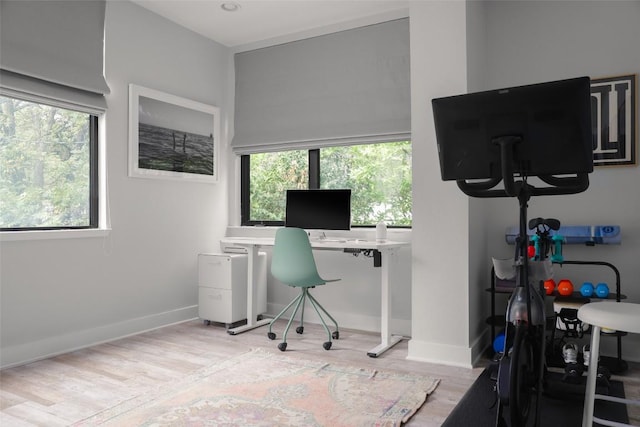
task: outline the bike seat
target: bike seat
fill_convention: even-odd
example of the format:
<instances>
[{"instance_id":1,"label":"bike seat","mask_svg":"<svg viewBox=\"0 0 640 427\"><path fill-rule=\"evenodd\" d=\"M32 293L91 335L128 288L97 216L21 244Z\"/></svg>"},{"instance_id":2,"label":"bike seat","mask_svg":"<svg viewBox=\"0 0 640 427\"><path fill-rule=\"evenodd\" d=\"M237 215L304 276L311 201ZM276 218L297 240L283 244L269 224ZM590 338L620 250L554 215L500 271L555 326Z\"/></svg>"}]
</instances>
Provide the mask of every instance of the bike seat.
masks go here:
<instances>
[{"instance_id":1,"label":"bike seat","mask_svg":"<svg viewBox=\"0 0 640 427\"><path fill-rule=\"evenodd\" d=\"M534 229L541 225L546 225L549 229L557 231L560 227L561 224L559 220L552 218L543 218L537 217L539 218L532 218L529 222L529 229Z\"/></svg>"}]
</instances>

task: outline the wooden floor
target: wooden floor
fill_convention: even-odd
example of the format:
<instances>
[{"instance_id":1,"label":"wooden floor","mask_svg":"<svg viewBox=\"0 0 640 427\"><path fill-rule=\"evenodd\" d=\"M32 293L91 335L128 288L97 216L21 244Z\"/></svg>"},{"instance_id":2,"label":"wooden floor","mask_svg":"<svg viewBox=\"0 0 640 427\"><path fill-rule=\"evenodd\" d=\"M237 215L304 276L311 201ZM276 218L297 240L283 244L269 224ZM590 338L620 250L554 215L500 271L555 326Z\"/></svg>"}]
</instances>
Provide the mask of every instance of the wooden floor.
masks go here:
<instances>
[{"instance_id":1,"label":"wooden floor","mask_svg":"<svg viewBox=\"0 0 640 427\"><path fill-rule=\"evenodd\" d=\"M223 327L213 325L207 326L199 321L191 321L10 369L0 371L0 425L4 427L37 426L67 426L113 406L126 399L146 393L158 387L170 387L173 382L201 368L255 348L260 348L280 354L276 342L267 340L265 327L234 336L228 335ZM321 328L315 325L305 325L305 333L301 336L292 331L289 335L287 356L309 359L321 359L329 362L428 375L442 380L423 408L410 420L409 426L439 426L482 371L482 367L467 369L406 360L407 342L403 341L376 359L366 356L366 351L379 344L379 335L344 329L330 351L326 351L321 347L325 337ZM639 367L634 365L623 379L627 385L627 395L632 388L636 397L640 394ZM636 411L631 415L632 423L640 424L640 413Z\"/></svg>"}]
</instances>

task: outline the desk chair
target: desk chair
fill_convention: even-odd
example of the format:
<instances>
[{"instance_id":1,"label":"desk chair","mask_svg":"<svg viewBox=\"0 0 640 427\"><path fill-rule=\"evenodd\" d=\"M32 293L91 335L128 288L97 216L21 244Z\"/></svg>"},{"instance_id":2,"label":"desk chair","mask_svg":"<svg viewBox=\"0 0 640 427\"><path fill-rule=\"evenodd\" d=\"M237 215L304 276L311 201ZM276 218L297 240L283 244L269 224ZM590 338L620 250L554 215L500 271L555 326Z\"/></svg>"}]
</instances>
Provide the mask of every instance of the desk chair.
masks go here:
<instances>
[{"instance_id":1,"label":"desk chair","mask_svg":"<svg viewBox=\"0 0 640 427\"><path fill-rule=\"evenodd\" d=\"M272 340L276 339L276 334L272 332L272 325L295 304L295 307L284 332L282 342L277 346L281 351L285 351L287 347L286 337L292 322L301 307L300 326L295 329L297 333L302 334L304 330L303 320L305 301L309 300L319 316L328 336L328 341L323 343L324 350L329 350L332 344L331 339L339 339L339 334L337 322L317 301L310 293L309 289L330 282L336 281L341 279L327 280L319 276L309 239L306 232L299 228L286 227L278 229L276 233L272 257L271 272L274 277L288 286L300 288L300 294L283 309L269 324L268 338ZM321 311L333 321L336 329L332 334L324 321Z\"/></svg>"},{"instance_id":2,"label":"desk chair","mask_svg":"<svg viewBox=\"0 0 640 427\"><path fill-rule=\"evenodd\" d=\"M588 373L582 424L583 427L591 427L594 421L600 424L613 426L628 425L609 421L594 417L594 403L595 399L640 405L639 401L595 394L599 353L600 333L602 328L607 328L613 330L634 333L640 333L640 304L611 302L602 302L584 304L578 311L578 319L593 326L592 332Z\"/></svg>"}]
</instances>

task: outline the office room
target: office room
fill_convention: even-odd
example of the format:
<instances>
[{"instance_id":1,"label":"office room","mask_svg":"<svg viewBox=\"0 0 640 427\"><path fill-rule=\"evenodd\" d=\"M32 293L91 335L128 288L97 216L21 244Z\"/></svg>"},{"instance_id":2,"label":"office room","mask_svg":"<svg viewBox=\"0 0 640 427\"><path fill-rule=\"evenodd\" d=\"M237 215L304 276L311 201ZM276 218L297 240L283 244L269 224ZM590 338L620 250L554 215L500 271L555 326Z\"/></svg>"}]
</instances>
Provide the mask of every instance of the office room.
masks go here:
<instances>
[{"instance_id":1,"label":"office room","mask_svg":"<svg viewBox=\"0 0 640 427\"><path fill-rule=\"evenodd\" d=\"M315 252L320 271L343 280L317 291L318 298L347 331L361 331L363 366L448 373L413 420L418 425L441 425L485 366L492 333L485 320L490 314L491 257L512 257L514 247L505 242L505 229L518 222L518 206L514 198L486 199L466 197L453 182L441 181L431 100L437 97L586 76L594 79L637 74L640 66L640 1L480 2L406 1L382 11L320 29L309 26L294 33L231 47L203 36L131 1L107 1L104 12L104 113L100 120L100 149L99 221L97 230L10 232L0 234L0 363L3 373L59 356L150 331L157 337L166 326L198 330L199 337L210 335L235 351L264 339L264 346L276 349L276 343L268 340L265 327L233 337L216 325L207 326L198 320L198 254L221 252L220 241L227 236L272 237L277 227L242 227L240 210L240 157L234 148L236 99L235 55L312 37L399 20L408 20L412 181L411 228L388 228L388 238L412 244L398 250L391 283L391 332L407 338L379 358L368 358L366 346L380 337L380 275L369 258L325 251ZM149 179L130 176L129 93L132 84L218 108L219 134L216 183L171 179ZM625 302L640 303L638 255L640 251L639 191L640 173L636 159L633 165L595 166L586 192L565 196L534 197L529 204L529 217L557 218L566 225L616 225L622 229L620 245L564 245L566 259L610 262L619 269ZM267 315L276 315L295 294L270 277L267 284ZM592 269L585 274L566 266L557 274L571 274L576 283L606 281L614 288L611 276ZM631 364L640 363L640 337L630 333L622 341L622 357ZM305 348L300 357L329 352L338 363L341 345L357 349L344 332L331 350ZM350 229L345 235L355 239L375 239L375 227ZM616 356L616 339L602 339L602 355ZM427 413L432 400L443 406L434 416ZM624 380L637 380L637 368ZM12 403L1 414L10 417ZM635 125L637 138L638 111L636 107Z\"/></svg>"}]
</instances>

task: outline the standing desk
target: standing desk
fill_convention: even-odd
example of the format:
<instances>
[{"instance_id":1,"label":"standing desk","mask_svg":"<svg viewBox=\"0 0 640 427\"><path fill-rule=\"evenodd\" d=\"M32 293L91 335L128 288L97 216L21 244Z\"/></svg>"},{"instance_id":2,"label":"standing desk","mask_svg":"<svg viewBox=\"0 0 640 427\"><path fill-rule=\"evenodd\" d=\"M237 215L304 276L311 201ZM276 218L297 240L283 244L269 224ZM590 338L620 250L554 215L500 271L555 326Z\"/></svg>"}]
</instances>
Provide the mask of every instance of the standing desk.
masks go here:
<instances>
[{"instance_id":1,"label":"standing desk","mask_svg":"<svg viewBox=\"0 0 640 427\"><path fill-rule=\"evenodd\" d=\"M381 343L366 353L371 357L377 357L403 339L404 337L390 334L391 308L390 285L390 268L391 260L395 258L398 248L411 246L409 242L386 241L382 242L371 240L331 238L310 239L311 246L315 250L330 250L354 253L358 251L370 250L380 257L381 291ZM247 324L228 330L228 334L235 335L270 323L271 319L265 319L257 320L255 297L256 293L255 282L258 254L260 247L274 246L274 238L230 237L226 237L220 240L223 245L240 248L248 253L247 296Z\"/></svg>"}]
</instances>

